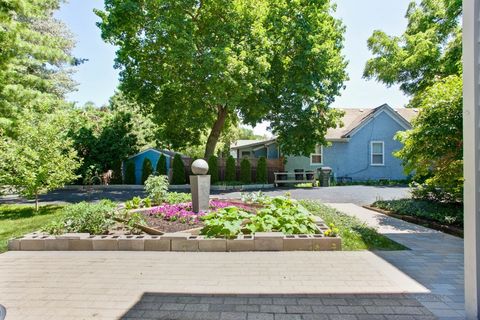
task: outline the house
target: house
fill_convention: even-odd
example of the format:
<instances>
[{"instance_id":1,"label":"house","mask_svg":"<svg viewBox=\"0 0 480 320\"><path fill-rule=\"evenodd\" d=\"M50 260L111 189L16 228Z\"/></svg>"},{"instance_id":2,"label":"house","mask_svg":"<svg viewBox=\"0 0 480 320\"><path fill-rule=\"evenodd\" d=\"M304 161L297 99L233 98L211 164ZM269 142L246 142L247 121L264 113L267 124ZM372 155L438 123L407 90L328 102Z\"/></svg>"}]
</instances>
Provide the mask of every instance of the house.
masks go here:
<instances>
[{"instance_id":1,"label":"house","mask_svg":"<svg viewBox=\"0 0 480 320\"><path fill-rule=\"evenodd\" d=\"M150 148L131 156L126 160L125 160L123 164L123 168L125 168L125 163L132 160L135 165L135 176L136 184L141 184L142 170L143 161L147 158L151 161L153 169L155 170L159 159L162 153L166 156L167 169L171 168L171 163L175 154L176 153L168 150L159 150Z\"/></svg>"},{"instance_id":2,"label":"house","mask_svg":"<svg viewBox=\"0 0 480 320\"><path fill-rule=\"evenodd\" d=\"M292 172L297 169L314 170L324 167L332 167L332 174L338 180L378 180L382 179L401 180L406 178L401 160L393 156L393 152L401 148L402 144L393 138L397 132L410 129L412 119L417 115L417 110L409 108L394 109L385 104L376 108L370 109L342 109L345 113L342 120L344 126L328 129L326 136L329 146L318 145L309 156L298 156L282 155L275 138L232 147L232 151L236 151L237 158L247 157L256 158L263 156L269 159L275 159L279 157L285 157L285 171Z\"/></svg>"}]
</instances>

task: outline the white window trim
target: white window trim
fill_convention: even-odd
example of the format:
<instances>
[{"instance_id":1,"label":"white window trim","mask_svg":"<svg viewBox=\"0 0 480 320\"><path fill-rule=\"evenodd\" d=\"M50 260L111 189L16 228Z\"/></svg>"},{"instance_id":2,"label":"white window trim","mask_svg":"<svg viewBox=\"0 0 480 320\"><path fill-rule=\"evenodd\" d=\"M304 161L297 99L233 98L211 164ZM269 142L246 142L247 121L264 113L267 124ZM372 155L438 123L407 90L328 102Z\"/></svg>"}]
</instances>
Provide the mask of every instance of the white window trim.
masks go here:
<instances>
[{"instance_id":1,"label":"white window trim","mask_svg":"<svg viewBox=\"0 0 480 320\"><path fill-rule=\"evenodd\" d=\"M385 146L384 141L371 141L370 146L370 155L371 160L370 165L373 166L384 166L385 164ZM373 156L376 155L381 155L377 153L375 155L373 152L373 144L377 144L380 143L382 144L382 162L381 164L377 163L373 163Z\"/></svg>"},{"instance_id":2,"label":"white window trim","mask_svg":"<svg viewBox=\"0 0 480 320\"><path fill-rule=\"evenodd\" d=\"M320 153L311 153L310 156L310 165L313 166L323 165L324 160L323 155L323 145L321 145L320 148ZM312 156L314 156L315 155L320 155L321 157L321 163L313 163L312 160Z\"/></svg>"}]
</instances>

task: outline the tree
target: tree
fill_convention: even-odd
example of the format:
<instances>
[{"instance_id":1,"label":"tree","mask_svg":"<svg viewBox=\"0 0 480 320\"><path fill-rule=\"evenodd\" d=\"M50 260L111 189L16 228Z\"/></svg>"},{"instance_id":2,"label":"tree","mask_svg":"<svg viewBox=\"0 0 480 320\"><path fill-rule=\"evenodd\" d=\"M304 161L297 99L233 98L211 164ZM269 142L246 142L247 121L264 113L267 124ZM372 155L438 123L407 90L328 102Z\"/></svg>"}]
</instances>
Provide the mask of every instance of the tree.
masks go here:
<instances>
[{"instance_id":1,"label":"tree","mask_svg":"<svg viewBox=\"0 0 480 320\"><path fill-rule=\"evenodd\" d=\"M240 164L240 181L247 184L251 183L251 166L250 162L247 158L243 158Z\"/></svg>"},{"instance_id":2,"label":"tree","mask_svg":"<svg viewBox=\"0 0 480 320\"><path fill-rule=\"evenodd\" d=\"M208 162L209 169L208 172L210 174L211 178L211 183L213 184L219 181L218 159L217 157L212 155L212 156L209 157Z\"/></svg>"},{"instance_id":3,"label":"tree","mask_svg":"<svg viewBox=\"0 0 480 320\"><path fill-rule=\"evenodd\" d=\"M375 56L367 62L364 73L365 78L373 78L388 85L400 84L400 88L412 97L408 107L419 107L419 114L413 124L413 129L396 136L405 145L396 155L402 159L406 172L415 174L416 178L428 178L425 182L428 197L428 190L435 190L437 200L449 198L460 199L463 187L462 166L462 82L461 78L462 70L461 56L462 52L461 22L462 0L423 0L418 3L412 0L407 11L408 27L401 37L391 37L380 31L375 31L368 41L368 46Z\"/></svg>"},{"instance_id":4,"label":"tree","mask_svg":"<svg viewBox=\"0 0 480 320\"><path fill-rule=\"evenodd\" d=\"M339 113L328 107L339 93L347 76L345 72L346 62L342 55L344 26L331 15L335 8L329 0L310 1L268 0L235 0L189 1L159 0L133 1L106 0L105 11L95 11L102 21L98 23L104 40L118 47L115 66L121 69L120 88L130 97L141 103L145 111L152 113L164 139L175 150L191 145L199 145L202 134L208 134L204 152L205 159L211 156L226 124L239 116L247 124L253 125L264 120L269 121L282 149L288 154L310 154L316 144L325 142L324 137L327 129L338 124Z\"/></svg>"},{"instance_id":5,"label":"tree","mask_svg":"<svg viewBox=\"0 0 480 320\"><path fill-rule=\"evenodd\" d=\"M461 200L463 193L463 167L462 110L463 106L462 91L462 79L457 76L450 76L429 87L416 98L418 105L422 110L413 123L413 129L405 132L401 132L397 135L399 140L404 143L404 147L395 154L403 160L406 172L414 173L416 177L428 177L425 181L428 190L440 187L447 198L456 201Z\"/></svg>"},{"instance_id":6,"label":"tree","mask_svg":"<svg viewBox=\"0 0 480 320\"><path fill-rule=\"evenodd\" d=\"M184 184L186 183L185 170L185 166L182 159L181 155L177 153L174 157L173 162L172 184L175 185L179 185Z\"/></svg>"},{"instance_id":7,"label":"tree","mask_svg":"<svg viewBox=\"0 0 480 320\"><path fill-rule=\"evenodd\" d=\"M152 175L153 171L153 167L151 161L147 158L145 158L142 165L142 176L141 183L144 184L147 179Z\"/></svg>"},{"instance_id":8,"label":"tree","mask_svg":"<svg viewBox=\"0 0 480 320\"><path fill-rule=\"evenodd\" d=\"M166 156L162 153L159 158L156 168L156 174L159 175L168 175L167 165L167 161Z\"/></svg>"},{"instance_id":9,"label":"tree","mask_svg":"<svg viewBox=\"0 0 480 320\"><path fill-rule=\"evenodd\" d=\"M4 130L0 130L0 153L2 157L0 164L0 181L5 184L15 186L20 193L26 197L35 199L35 208L38 212L39 195L61 187L78 177L74 171L79 167L80 162L74 149L72 141L66 137L65 133L62 129L67 123L65 116L57 114L45 115L29 112L24 112L20 120L16 121L15 129L12 135L6 136Z\"/></svg>"},{"instance_id":10,"label":"tree","mask_svg":"<svg viewBox=\"0 0 480 320\"><path fill-rule=\"evenodd\" d=\"M265 157L261 157L258 159L257 166L256 177L256 181L260 183L265 184L268 182L267 175L268 174L267 169L267 162Z\"/></svg>"},{"instance_id":11,"label":"tree","mask_svg":"<svg viewBox=\"0 0 480 320\"><path fill-rule=\"evenodd\" d=\"M226 164L225 181L231 182L236 180L236 162L234 158L230 155L227 159Z\"/></svg>"},{"instance_id":12,"label":"tree","mask_svg":"<svg viewBox=\"0 0 480 320\"><path fill-rule=\"evenodd\" d=\"M127 160L129 161L126 161L125 175L124 182L126 184L136 184L135 166L135 162L131 160Z\"/></svg>"}]
</instances>

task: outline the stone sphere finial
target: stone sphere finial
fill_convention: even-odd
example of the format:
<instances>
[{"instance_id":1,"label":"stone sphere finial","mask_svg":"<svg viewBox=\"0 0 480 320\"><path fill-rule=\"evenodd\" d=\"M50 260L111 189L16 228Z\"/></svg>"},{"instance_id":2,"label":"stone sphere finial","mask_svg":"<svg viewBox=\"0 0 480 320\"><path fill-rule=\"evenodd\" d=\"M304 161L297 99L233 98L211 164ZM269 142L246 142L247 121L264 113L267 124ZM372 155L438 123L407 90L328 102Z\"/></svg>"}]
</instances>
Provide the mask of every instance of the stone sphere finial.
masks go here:
<instances>
[{"instance_id":1,"label":"stone sphere finial","mask_svg":"<svg viewBox=\"0 0 480 320\"><path fill-rule=\"evenodd\" d=\"M202 159L198 159L194 161L191 166L192 173L196 175L206 175L209 169L208 163L204 160Z\"/></svg>"}]
</instances>

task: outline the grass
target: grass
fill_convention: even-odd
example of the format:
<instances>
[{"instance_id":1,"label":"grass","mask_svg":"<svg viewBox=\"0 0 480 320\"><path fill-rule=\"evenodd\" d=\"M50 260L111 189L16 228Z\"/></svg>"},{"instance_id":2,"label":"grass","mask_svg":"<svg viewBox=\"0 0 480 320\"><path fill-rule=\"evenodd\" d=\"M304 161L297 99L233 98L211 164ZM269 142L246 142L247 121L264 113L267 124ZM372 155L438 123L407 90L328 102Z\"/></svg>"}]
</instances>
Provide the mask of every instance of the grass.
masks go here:
<instances>
[{"instance_id":1,"label":"grass","mask_svg":"<svg viewBox=\"0 0 480 320\"><path fill-rule=\"evenodd\" d=\"M307 200L302 200L301 203L312 213L321 217L327 225L334 224L339 230L339 234L342 239L342 249L345 251L368 250L404 250L408 248L378 233L375 229L368 226L357 218L347 215L327 206L315 201Z\"/></svg>"},{"instance_id":2,"label":"grass","mask_svg":"<svg viewBox=\"0 0 480 320\"><path fill-rule=\"evenodd\" d=\"M49 205L40 207L38 212L35 212L33 205L0 205L0 252L5 252L7 249L7 245L8 239L20 236L33 231L39 230L60 214L61 206L53 206Z\"/></svg>"},{"instance_id":3,"label":"grass","mask_svg":"<svg viewBox=\"0 0 480 320\"><path fill-rule=\"evenodd\" d=\"M412 199L398 199L400 200L377 201L372 204L372 206L401 215L416 217L449 225L459 227L463 227L463 204L459 203L447 203L424 200Z\"/></svg>"}]
</instances>

